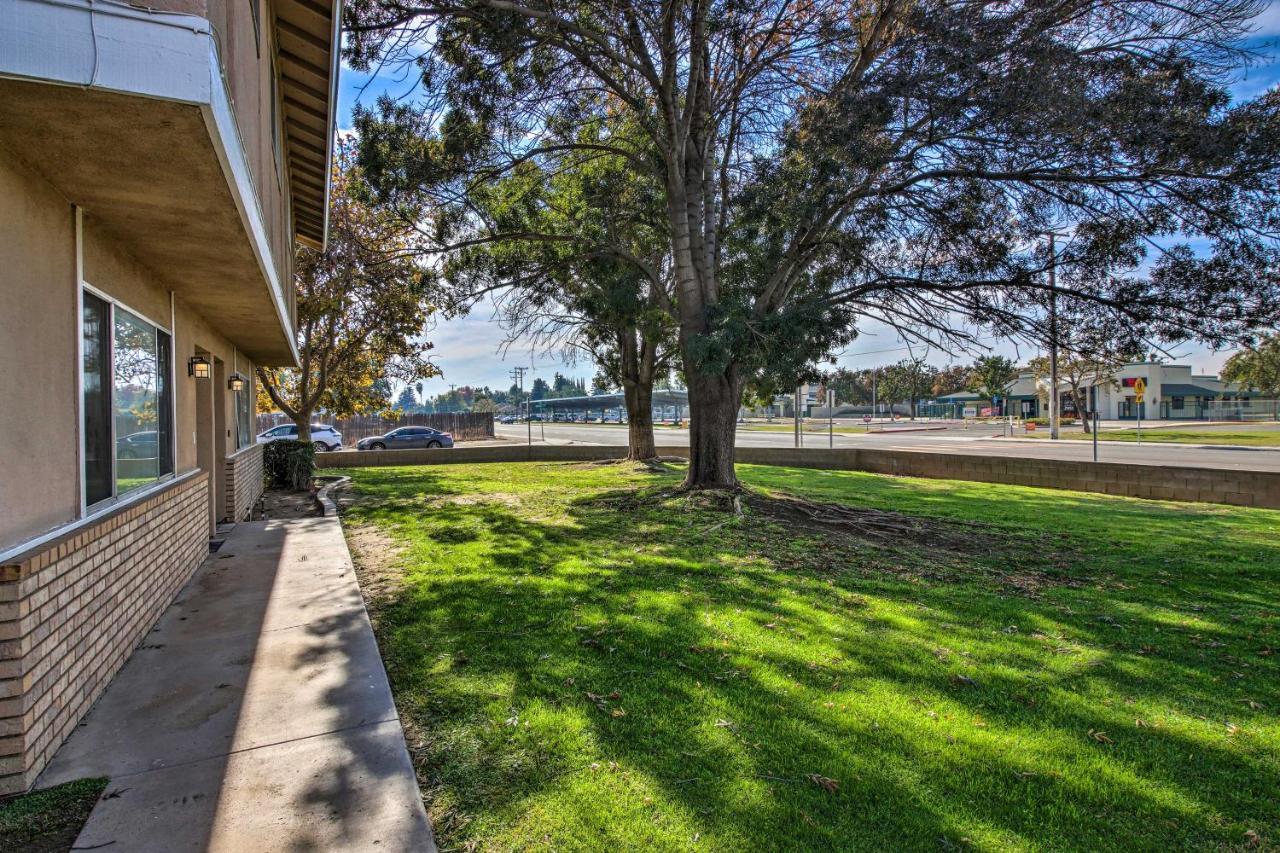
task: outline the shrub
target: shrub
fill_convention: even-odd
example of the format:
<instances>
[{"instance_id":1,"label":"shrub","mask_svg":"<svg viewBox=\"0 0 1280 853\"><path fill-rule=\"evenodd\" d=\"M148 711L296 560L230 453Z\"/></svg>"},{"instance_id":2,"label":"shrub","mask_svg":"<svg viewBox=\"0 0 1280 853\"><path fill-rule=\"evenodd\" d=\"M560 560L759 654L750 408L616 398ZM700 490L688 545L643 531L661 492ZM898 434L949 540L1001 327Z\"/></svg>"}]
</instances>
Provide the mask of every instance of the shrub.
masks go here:
<instances>
[{"instance_id":1,"label":"shrub","mask_svg":"<svg viewBox=\"0 0 1280 853\"><path fill-rule=\"evenodd\" d=\"M312 444L294 440L276 440L265 445L263 465L265 486L269 488L282 488L297 491L310 489L313 480L315 451Z\"/></svg>"},{"instance_id":2,"label":"shrub","mask_svg":"<svg viewBox=\"0 0 1280 853\"><path fill-rule=\"evenodd\" d=\"M1038 426L1050 426L1049 417L1034 417L1026 419L1028 423L1032 423ZM1059 418L1059 424L1063 426L1068 425L1072 425L1077 422L1077 418L1064 416Z\"/></svg>"}]
</instances>

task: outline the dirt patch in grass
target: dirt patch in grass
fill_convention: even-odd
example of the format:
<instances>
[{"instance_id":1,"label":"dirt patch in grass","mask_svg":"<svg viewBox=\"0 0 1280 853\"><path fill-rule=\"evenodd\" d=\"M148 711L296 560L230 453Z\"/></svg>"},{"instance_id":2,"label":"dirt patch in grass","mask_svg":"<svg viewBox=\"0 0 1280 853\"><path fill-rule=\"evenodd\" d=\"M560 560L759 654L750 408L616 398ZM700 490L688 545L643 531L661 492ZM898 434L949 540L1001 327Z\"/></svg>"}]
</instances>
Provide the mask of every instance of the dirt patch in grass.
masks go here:
<instances>
[{"instance_id":1,"label":"dirt patch in grass","mask_svg":"<svg viewBox=\"0 0 1280 853\"><path fill-rule=\"evenodd\" d=\"M371 605L395 595L404 585L403 571L398 564L405 547L376 525L354 525L347 523L344 528L362 592Z\"/></svg>"},{"instance_id":2,"label":"dirt patch in grass","mask_svg":"<svg viewBox=\"0 0 1280 853\"><path fill-rule=\"evenodd\" d=\"M106 784L107 779L87 779L73 782L0 802L0 853L65 853L70 850Z\"/></svg>"},{"instance_id":3,"label":"dirt patch in grass","mask_svg":"<svg viewBox=\"0 0 1280 853\"><path fill-rule=\"evenodd\" d=\"M265 491L261 500L262 517L268 519L290 519L316 517L321 514L319 505L313 492L298 492L274 489Z\"/></svg>"}]
</instances>

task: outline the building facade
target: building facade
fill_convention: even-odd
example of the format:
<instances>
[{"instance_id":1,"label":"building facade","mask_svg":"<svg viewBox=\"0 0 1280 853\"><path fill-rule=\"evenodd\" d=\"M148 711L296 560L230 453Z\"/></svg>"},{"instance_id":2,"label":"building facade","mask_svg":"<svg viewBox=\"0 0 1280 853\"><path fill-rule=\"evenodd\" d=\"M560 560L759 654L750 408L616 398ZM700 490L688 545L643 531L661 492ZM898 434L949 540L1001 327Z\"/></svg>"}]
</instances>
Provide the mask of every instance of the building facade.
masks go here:
<instances>
[{"instance_id":1,"label":"building facade","mask_svg":"<svg viewBox=\"0 0 1280 853\"><path fill-rule=\"evenodd\" d=\"M26 789L205 556L218 523L243 519L261 492L261 452L254 435L255 366L296 364L292 267L295 242L321 246L325 238L337 66L338 9L335 0L152 0L148 9L102 0L10 0L0 5L0 390L0 796Z\"/></svg>"}]
</instances>

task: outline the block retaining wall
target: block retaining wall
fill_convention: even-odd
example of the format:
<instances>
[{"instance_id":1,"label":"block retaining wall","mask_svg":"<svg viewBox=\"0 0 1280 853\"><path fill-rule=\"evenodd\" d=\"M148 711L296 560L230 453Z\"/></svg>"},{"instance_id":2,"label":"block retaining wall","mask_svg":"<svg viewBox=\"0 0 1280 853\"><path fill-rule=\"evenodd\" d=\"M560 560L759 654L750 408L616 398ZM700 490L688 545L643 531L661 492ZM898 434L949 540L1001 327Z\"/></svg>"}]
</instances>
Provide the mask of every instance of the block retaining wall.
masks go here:
<instances>
[{"instance_id":1,"label":"block retaining wall","mask_svg":"<svg viewBox=\"0 0 1280 853\"><path fill-rule=\"evenodd\" d=\"M739 463L862 471L913 477L965 480L1089 492L1150 499L1204 502L1280 509L1280 472L1146 465L855 448L833 449L738 448L736 456ZM514 445L469 448L347 452L317 456L317 464L323 468L487 462L540 461L583 461L626 457L625 446L555 445ZM686 457L687 449L662 447L660 453Z\"/></svg>"},{"instance_id":2,"label":"block retaining wall","mask_svg":"<svg viewBox=\"0 0 1280 853\"><path fill-rule=\"evenodd\" d=\"M183 477L141 501L123 507L0 564L0 796L28 790L45 765L208 554L208 475L202 473Z\"/></svg>"}]
</instances>

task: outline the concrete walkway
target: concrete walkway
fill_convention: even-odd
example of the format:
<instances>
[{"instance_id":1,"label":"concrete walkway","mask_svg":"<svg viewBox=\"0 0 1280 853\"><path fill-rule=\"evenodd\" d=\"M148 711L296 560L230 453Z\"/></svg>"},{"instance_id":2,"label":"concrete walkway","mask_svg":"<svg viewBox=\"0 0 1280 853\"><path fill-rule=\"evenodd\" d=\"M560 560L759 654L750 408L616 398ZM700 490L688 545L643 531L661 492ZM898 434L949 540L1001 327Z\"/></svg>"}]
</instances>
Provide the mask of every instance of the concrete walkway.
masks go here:
<instances>
[{"instance_id":1,"label":"concrete walkway","mask_svg":"<svg viewBox=\"0 0 1280 853\"><path fill-rule=\"evenodd\" d=\"M321 518L240 523L196 574L40 778L40 787L95 775L112 779L77 841L77 849L102 848L121 851L434 851L435 847L384 670L337 518Z\"/></svg>"}]
</instances>

